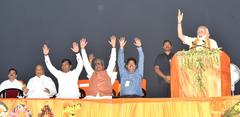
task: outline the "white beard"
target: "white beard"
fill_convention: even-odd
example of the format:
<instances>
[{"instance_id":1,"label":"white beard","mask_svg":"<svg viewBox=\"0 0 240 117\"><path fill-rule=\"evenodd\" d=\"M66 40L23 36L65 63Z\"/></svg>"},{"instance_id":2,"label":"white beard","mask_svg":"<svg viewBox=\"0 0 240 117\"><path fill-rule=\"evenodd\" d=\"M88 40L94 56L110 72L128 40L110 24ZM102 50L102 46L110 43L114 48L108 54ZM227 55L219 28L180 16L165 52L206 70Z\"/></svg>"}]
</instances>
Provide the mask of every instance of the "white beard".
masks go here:
<instances>
[{"instance_id":1,"label":"white beard","mask_svg":"<svg viewBox=\"0 0 240 117\"><path fill-rule=\"evenodd\" d=\"M208 36L205 35L203 36L199 36L197 37L201 40L206 38Z\"/></svg>"}]
</instances>

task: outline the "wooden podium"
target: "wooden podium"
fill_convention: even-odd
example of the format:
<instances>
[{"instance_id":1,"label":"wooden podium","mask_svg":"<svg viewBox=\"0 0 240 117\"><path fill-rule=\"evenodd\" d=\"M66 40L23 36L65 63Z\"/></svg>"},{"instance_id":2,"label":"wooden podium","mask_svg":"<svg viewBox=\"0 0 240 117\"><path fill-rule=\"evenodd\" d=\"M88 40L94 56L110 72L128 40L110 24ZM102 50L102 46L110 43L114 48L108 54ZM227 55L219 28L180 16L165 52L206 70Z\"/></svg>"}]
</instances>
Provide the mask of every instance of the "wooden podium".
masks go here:
<instances>
[{"instance_id":1,"label":"wooden podium","mask_svg":"<svg viewBox=\"0 0 240 117\"><path fill-rule=\"evenodd\" d=\"M171 60L171 75L170 79L171 87L171 97L211 97L230 96L231 94L231 90L230 67L230 59L227 54L222 51L218 50L210 51L208 50L198 51L194 50L196 51L180 51L175 54Z\"/></svg>"}]
</instances>

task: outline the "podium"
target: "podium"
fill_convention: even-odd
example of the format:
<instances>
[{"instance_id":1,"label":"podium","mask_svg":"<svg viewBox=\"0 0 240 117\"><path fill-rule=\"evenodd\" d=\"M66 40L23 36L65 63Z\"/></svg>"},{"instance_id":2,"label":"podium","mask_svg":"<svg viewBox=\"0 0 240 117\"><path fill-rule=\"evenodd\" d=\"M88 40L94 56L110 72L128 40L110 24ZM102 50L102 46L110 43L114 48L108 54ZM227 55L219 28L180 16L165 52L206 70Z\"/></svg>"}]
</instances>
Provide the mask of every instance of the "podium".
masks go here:
<instances>
[{"instance_id":1,"label":"podium","mask_svg":"<svg viewBox=\"0 0 240 117\"><path fill-rule=\"evenodd\" d=\"M214 50L196 50L184 51L180 51L175 54L171 60L171 75L170 79L171 87L171 97L178 97L182 98L189 97L211 97L230 96L231 94L231 90L230 67L230 59L226 53L218 49Z\"/></svg>"}]
</instances>

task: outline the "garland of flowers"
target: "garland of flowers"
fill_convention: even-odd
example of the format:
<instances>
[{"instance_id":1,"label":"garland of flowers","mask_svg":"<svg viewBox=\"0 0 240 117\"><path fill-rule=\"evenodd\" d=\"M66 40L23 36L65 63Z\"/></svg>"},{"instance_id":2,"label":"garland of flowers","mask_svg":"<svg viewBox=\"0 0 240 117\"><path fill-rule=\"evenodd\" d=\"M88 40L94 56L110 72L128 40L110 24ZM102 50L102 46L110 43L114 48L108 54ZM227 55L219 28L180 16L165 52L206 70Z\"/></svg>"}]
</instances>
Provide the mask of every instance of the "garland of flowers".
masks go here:
<instances>
[{"instance_id":1,"label":"garland of flowers","mask_svg":"<svg viewBox=\"0 0 240 117\"><path fill-rule=\"evenodd\" d=\"M220 49L215 49L211 50L205 49L201 49L199 50L181 51L177 53L177 55L180 61L181 68L188 70L190 70L194 72L193 78L196 83L197 87L196 88L200 91L204 90L205 88L204 83L205 85L206 80L206 76L204 73L207 69L212 68L216 68L214 67L219 66L220 62Z\"/></svg>"}]
</instances>

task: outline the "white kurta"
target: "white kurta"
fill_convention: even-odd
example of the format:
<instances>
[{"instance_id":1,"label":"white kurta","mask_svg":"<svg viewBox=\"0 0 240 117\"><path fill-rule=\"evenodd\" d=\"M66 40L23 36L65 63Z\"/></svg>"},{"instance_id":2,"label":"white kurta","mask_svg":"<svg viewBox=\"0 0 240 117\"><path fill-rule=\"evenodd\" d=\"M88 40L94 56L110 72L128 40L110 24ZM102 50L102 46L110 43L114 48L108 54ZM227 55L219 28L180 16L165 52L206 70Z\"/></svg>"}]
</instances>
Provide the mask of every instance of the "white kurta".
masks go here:
<instances>
[{"instance_id":1,"label":"white kurta","mask_svg":"<svg viewBox=\"0 0 240 117\"><path fill-rule=\"evenodd\" d=\"M77 54L76 55L77 63L77 67L73 70L66 73L65 73L61 71L56 69L52 64L50 60L49 56L45 56L45 62L49 71L57 78L59 87L58 86L58 91L57 98L79 98L80 95L78 85L78 79L83 67L83 63L82 59L80 55L80 53L79 53Z\"/></svg>"},{"instance_id":2,"label":"white kurta","mask_svg":"<svg viewBox=\"0 0 240 117\"><path fill-rule=\"evenodd\" d=\"M192 37L184 36L184 42L183 43L190 46L188 47L191 48L192 46L193 41L195 41L196 37ZM211 39L210 40L209 38L210 42L211 49L215 49L218 48L217 42L215 40ZM204 40L206 39L202 38L198 38L200 39L200 43L199 41L198 45L203 45L204 44ZM202 47L196 47L197 49Z\"/></svg>"},{"instance_id":3,"label":"white kurta","mask_svg":"<svg viewBox=\"0 0 240 117\"><path fill-rule=\"evenodd\" d=\"M23 86L22 82L21 82L16 79L15 78L13 82L12 82L9 80L5 80L5 81L1 83L0 88L0 92L3 90L11 88L14 88L22 90Z\"/></svg>"},{"instance_id":4,"label":"white kurta","mask_svg":"<svg viewBox=\"0 0 240 117\"><path fill-rule=\"evenodd\" d=\"M57 93L56 90L55 84L54 83L51 78L48 77L44 75L43 75L39 77L37 76L36 76L30 79L27 85L27 87L29 90L27 94L26 93L27 97L28 98L49 98L53 96ZM48 93L44 92L45 88L47 88L48 89L50 93Z\"/></svg>"}]
</instances>

